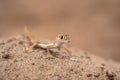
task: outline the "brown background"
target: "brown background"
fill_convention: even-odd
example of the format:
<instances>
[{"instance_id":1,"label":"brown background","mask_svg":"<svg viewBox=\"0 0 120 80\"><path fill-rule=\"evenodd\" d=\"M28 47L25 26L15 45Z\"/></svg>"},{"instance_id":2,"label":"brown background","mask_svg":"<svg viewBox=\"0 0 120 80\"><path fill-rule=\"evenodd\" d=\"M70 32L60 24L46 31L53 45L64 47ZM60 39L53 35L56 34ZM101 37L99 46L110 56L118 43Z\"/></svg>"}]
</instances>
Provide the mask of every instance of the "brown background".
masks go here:
<instances>
[{"instance_id":1,"label":"brown background","mask_svg":"<svg viewBox=\"0 0 120 80\"><path fill-rule=\"evenodd\" d=\"M120 10L120 1L118 0L0 0L0 36L1 38L6 37L19 35L24 33L23 30L24 26L27 25L31 31L38 39L43 38L54 40L56 35L60 33L66 33L70 34L72 38L71 43L72 47L77 47L80 49L91 52L91 53L107 58L112 58L112 59L120 61Z\"/></svg>"}]
</instances>

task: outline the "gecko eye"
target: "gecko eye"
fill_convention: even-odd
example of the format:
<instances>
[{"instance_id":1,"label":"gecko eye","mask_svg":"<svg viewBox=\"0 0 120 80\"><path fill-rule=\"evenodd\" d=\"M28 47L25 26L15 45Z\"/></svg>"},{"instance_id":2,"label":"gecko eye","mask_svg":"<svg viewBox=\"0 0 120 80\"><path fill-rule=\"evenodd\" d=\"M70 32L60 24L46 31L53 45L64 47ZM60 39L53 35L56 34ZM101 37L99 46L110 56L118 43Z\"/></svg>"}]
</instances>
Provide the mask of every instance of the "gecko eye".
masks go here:
<instances>
[{"instance_id":1,"label":"gecko eye","mask_svg":"<svg viewBox=\"0 0 120 80\"><path fill-rule=\"evenodd\" d=\"M61 36L61 41L63 38L63 36Z\"/></svg>"},{"instance_id":2,"label":"gecko eye","mask_svg":"<svg viewBox=\"0 0 120 80\"><path fill-rule=\"evenodd\" d=\"M57 38L58 38L62 40L70 40L70 35L68 34L59 34Z\"/></svg>"}]
</instances>

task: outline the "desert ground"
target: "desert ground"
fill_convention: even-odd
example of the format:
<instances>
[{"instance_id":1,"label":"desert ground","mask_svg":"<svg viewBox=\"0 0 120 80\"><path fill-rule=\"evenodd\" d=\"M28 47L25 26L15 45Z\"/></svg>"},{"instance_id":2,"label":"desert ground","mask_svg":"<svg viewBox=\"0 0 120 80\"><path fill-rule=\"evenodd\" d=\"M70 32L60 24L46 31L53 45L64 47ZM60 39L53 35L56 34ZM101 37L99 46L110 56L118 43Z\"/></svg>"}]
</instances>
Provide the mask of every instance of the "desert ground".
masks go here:
<instances>
[{"instance_id":1,"label":"desert ground","mask_svg":"<svg viewBox=\"0 0 120 80\"><path fill-rule=\"evenodd\" d=\"M120 5L120 1L118 0L114 0L99 1L93 0L89 1L89 0L84 1L80 0L75 0L63 1L52 1L46 0L48 1L40 0L41 1L36 0L32 1L26 0L14 1L16 0L8 1L10 0L3 1L5 0L1 0L0 3L0 36L1 38L5 37L16 36L24 33L23 28L27 25L31 31L35 36L37 38L41 41L40 37L45 38L53 41L58 34L61 33L67 33L71 35L71 46L85 50L90 52L93 54L106 58L110 58L115 60L118 61L120 60L120 41L120 14L120 8L119 10Z\"/></svg>"},{"instance_id":2,"label":"desert ground","mask_svg":"<svg viewBox=\"0 0 120 80\"><path fill-rule=\"evenodd\" d=\"M47 57L46 54L46 50L39 48L34 48L34 50L29 52L27 50L26 52L26 47L29 47L28 42L29 44L29 40L23 35L20 36L7 38L8 39L2 39L0 42L0 49L1 47L0 54L0 80L120 80L120 63L110 60L97 57L93 55L88 52L79 49L73 48L69 48L74 55L74 57L72 57L76 60L71 60L68 56L64 50L51 50L51 57Z\"/></svg>"}]
</instances>

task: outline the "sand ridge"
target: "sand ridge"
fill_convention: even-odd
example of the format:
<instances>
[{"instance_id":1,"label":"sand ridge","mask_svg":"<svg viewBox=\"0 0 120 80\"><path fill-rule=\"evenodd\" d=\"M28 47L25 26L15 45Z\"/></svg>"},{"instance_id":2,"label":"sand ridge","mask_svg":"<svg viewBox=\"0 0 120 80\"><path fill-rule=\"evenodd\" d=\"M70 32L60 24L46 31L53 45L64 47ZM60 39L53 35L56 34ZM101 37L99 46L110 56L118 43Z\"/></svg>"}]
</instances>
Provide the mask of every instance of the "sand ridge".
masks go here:
<instances>
[{"instance_id":1,"label":"sand ridge","mask_svg":"<svg viewBox=\"0 0 120 80\"><path fill-rule=\"evenodd\" d=\"M60 51L56 50L52 50L50 55L54 56L50 58L46 58L46 50L40 49L35 49L31 52L26 52L25 49L28 45L28 41L26 37L22 35L20 36L12 37L0 40L0 80L120 80L120 63L115 62L111 60L106 60L99 57L97 57L87 52L83 51L79 49L71 48L70 49L74 54L77 61L71 61L67 56L63 50Z\"/></svg>"}]
</instances>

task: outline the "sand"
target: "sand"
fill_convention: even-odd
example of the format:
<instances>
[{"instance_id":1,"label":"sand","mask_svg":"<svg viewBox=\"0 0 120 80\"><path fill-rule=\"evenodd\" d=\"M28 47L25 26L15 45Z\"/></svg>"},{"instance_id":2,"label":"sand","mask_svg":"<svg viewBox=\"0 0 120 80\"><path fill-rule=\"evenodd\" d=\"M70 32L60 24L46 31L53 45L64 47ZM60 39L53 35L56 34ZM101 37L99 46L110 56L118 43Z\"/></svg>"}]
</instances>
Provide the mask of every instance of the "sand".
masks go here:
<instances>
[{"instance_id":1,"label":"sand","mask_svg":"<svg viewBox=\"0 0 120 80\"><path fill-rule=\"evenodd\" d=\"M0 39L0 80L120 80L120 63L114 61L109 59L105 59L95 56L90 53L79 49L73 48L69 48L72 52L74 54L74 58L78 60L72 62L66 54L64 50L59 50L61 51L55 50L51 50L51 53L52 57L48 58L46 56L46 50L40 49L41 48L36 48L32 51L30 52L26 52L25 48L29 46L29 42L27 38L25 36L21 35L20 36L12 37L4 39Z\"/></svg>"}]
</instances>

